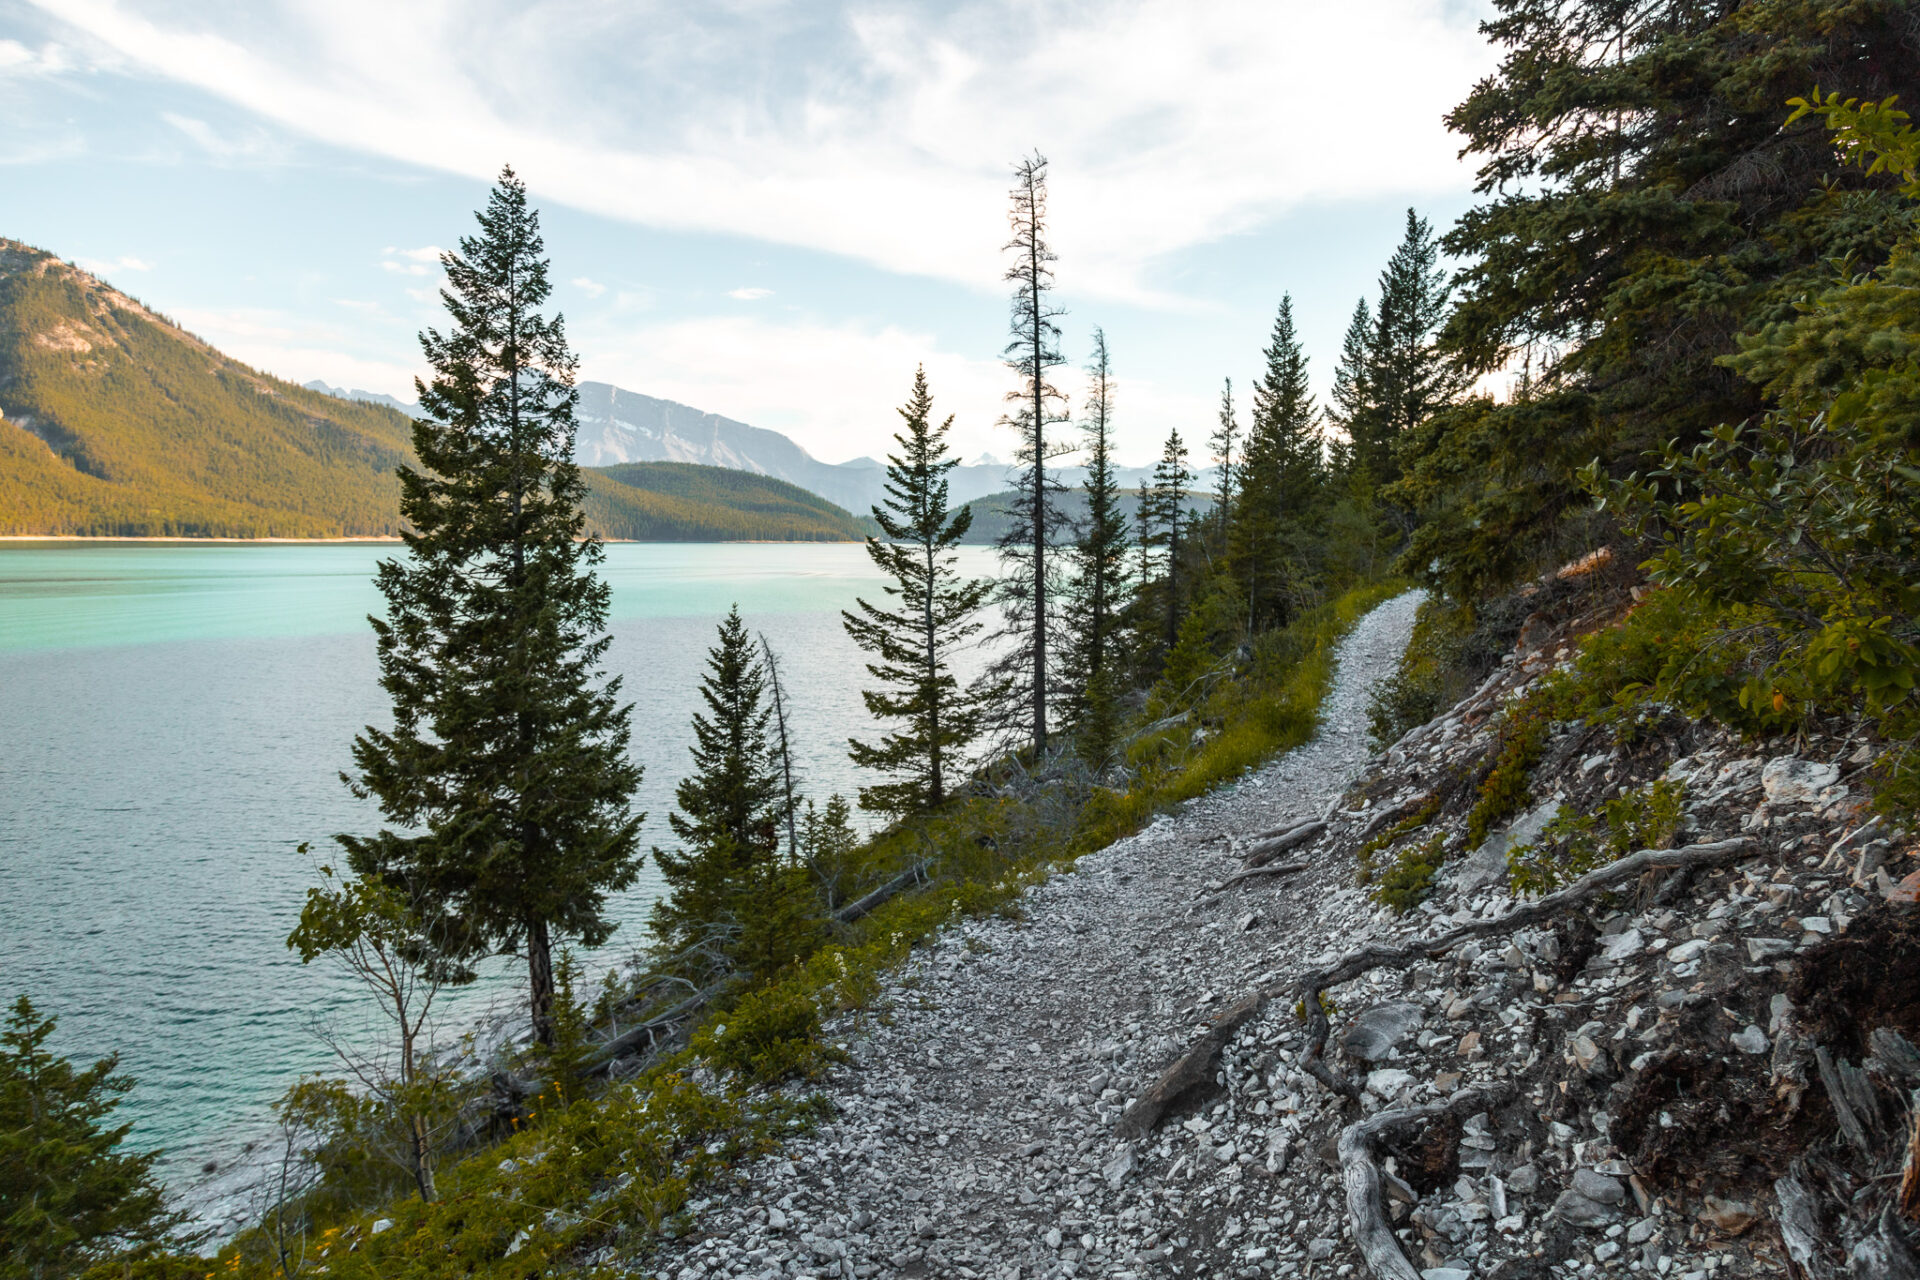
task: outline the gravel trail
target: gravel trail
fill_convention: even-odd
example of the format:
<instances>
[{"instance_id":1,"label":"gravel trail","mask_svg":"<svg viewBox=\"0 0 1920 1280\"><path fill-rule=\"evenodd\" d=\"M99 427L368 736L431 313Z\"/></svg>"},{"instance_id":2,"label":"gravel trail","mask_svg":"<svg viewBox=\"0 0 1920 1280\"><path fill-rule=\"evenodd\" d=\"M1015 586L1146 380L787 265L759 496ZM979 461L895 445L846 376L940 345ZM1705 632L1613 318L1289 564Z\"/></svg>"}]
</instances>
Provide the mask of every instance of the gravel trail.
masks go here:
<instances>
[{"instance_id":1,"label":"gravel trail","mask_svg":"<svg viewBox=\"0 0 1920 1280\"><path fill-rule=\"evenodd\" d=\"M1113 1126L1126 1102L1191 1040L1210 1014L1265 977L1282 956L1344 948L1370 915L1346 875L1329 867L1208 897L1207 888L1238 867L1225 839L1323 813L1368 763L1366 698L1403 652L1422 593L1412 591L1375 608L1342 641L1319 736L1234 785L1199 799L1031 891L1022 902L1024 920L977 920L952 929L895 976L881 1017L840 1020L827 1030L853 1057L823 1085L838 1115L777 1158L753 1165L740 1186L696 1203L695 1232L645 1260L643 1274L687 1280L702 1276L995 1277L1226 1275L1244 1271L1248 1255L1241 1222L1255 1200L1286 1208L1261 1208L1260 1226L1291 1241L1253 1274L1334 1273L1349 1260L1334 1180L1285 1181L1286 1139L1279 1123L1258 1151L1181 1143L1179 1117L1138 1145L1117 1141ZM1288 1081L1283 1071L1269 1081L1277 1119Z\"/></svg>"}]
</instances>

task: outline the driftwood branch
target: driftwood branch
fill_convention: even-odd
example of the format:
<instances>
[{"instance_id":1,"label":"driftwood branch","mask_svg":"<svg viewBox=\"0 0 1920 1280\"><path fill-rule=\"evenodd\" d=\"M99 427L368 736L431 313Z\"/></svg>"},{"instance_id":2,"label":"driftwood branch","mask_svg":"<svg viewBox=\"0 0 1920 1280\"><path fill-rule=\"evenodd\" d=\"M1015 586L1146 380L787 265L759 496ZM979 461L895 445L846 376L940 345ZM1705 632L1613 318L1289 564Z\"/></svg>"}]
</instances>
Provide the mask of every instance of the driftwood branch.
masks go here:
<instances>
[{"instance_id":1,"label":"driftwood branch","mask_svg":"<svg viewBox=\"0 0 1920 1280\"><path fill-rule=\"evenodd\" d=\"M1538 924L1653 870L1686 870L1729 863L1748 853L1756 842L1743 837L1676 849L1639 851L1587 874L1564 889L1492 919L1475 921L1437 936L1400 945L1376 944L1361 948L1295 981L1257 990L1232 1006L1231 1011L1243 1011L1233 1028L1261 1013L1270 999L1291 994L1299 998L1307 1024L1308 1043L1300 1065L1333 1092L1356 1101L1359 1093L1352 1083L1334 1076L1322 1057L1330 1026L1320 998L1325 990L1378 968L1403 968L1441 955L1467 941L1487 935L1505 934ZM1186 1087L1172 1087L1181 1079L1190 1082L1212 1075L1212 1063L1233 1033L1217 1038L1219 1024L1183 1055L1127 1111L1121 1121L1123 1131L1142 1135L1151 1130Z\"/></svg>"},{"instance_id":2,"label":"driftwood branch","mask_svg":"<svg viewBox=\"0 0 1920 1280\"><path fill-rule=\"evenodd\" d=\"M1326 821L1314 819L1272 832L1262 833L1240 849L1245 866L1249 868L1259 868L1272 861L1281 854L1316 839L1327 830Z\"/></svg>"},{"instance_id":3,"label":"driftwood branch","mask_svg":"<svg viewBox=\"0 0 1920 1280\"><path fill-rule=\"evenodd\" d=\"M1337 1147L1355 1244L1374 1280L1421 1280L1421 1272L1408 1261L1388 1222L1382 1200L1381 1171L1374 1154L1374 1143L1388 1133L1442 1117L1466 1117L1498 1104L1511 1095L1514 1086L1505 1084L1488 1089L1463 1092L1444 1102L1382 1112L1345 1128L1341 1133Z\"/></svg>"},{"instance_id":4,"label":"driftwood branch","mask_svg":"<svg viewBox=\"0 0 1920 1280\"><path fill-rule=\"evenodd\" d=\"M1797 1270L1796 1275L1804 1280L1832 1280L1833 1272L1827 1258L1827 1247L1822 1238L1811 1194L1796 1173L1775 1181L1775 1191L1779 1206L1778 1225L1787 1257Z\"/></svg>"},{"instance_id":5,"label":"driftwood branch","mask_svg":"<svg viewBox=\"0 0 1920 1280\"><path fill-rule=\"evenodd\" d=\"M1854 1280L1920 1280L1920 1261L1907 1239L1890 1203L1883 1209L1876 1228L1856 1245L1849 1260L1849 1276Z\"/></svg>"},{"instance_id":6,"label":"driftwood branch","mask_svg":"<svg viewBox=\"0 0 1920 1280\"><path fill-rule=\"evenodd\" d=\"M1212 1083L1218 1057L1239 1027L1259 1013L1264 1004L1264 997L1256 991L1217 1014L1201 1039L1128 1108L1122 1117L1116 1131L1124 1139L1144 1138L1163 1114L1189 1091L1204 1088Z\"/></svg>"}]
</instances>

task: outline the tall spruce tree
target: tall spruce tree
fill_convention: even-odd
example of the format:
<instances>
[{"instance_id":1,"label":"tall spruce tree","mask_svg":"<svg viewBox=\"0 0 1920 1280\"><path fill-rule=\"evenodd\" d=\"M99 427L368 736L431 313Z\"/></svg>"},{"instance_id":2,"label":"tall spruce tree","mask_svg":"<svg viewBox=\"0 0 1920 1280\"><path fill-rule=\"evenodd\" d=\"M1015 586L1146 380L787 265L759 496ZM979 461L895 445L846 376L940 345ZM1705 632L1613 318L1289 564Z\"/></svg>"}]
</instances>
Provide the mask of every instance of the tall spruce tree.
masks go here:
<instances>
[{"instance_id":1,"label":"tall spruce tree","mask_svg":"<svg viewBox=\"0 0 1920 1280\"><path fill-rule=\"evenodd\" d=\"M1215 518L1219 541L1224 545L1234 500L1235 458L1234 448L1238 440L1239 428L1232 396L1231 377L1224 379L1217 428L1209 440L1213 461L1217 464L1219 480L1216 496L1217 507Z\"/></svg>"},{"instance_id":2,"label":"tall spruce tree","mask_svg":"<svg viewBox=\"0 0 1920 1280\"><path fill-rule=\"evenodd\" d=\"M1140 506L1141 544L1144 551L1159 551L1159 573L1153 587L1159 598L1159 634L1156 641L1163 659L1178 640L1184 600L1184 583L1182 565L1189 522L1186 497L1193 478L1187 464L1188 451L1176 428L1170 432Z\"/></svg>"},{"instance_id":3,"label":"tall spruce tree","mask_svg":"<svg viewBox=\"0 0 1920 1280\"><path fill-rule=\"evenodd\" d=\"M1020 725L1036 752L1045 753L1049 738L1049 714L1058 692L1053 681L1058 639L1053 633L1054 546L1064 522L1057 503L1062 487L1047 465L1072 447L1051 437L1051 427L1066 420L1066 397L1048 381L1048 371L1063 364L1057 319L1065 313L1051 301L1055 257L1047 242L1047 161L1037 153L1017 163L1009 217L1013 235L1005 247L1012 260L1004 278L1013 284L1011 338L1003 354L1019 385L1005 397L1014 408L1001 420L1018 434L1013 459L1018 470L1008 529L998 544L1008 571L998 592L1006 624L1000 634L1014 643L989 670L986 697L998 707L1004 730Z\"/></svg>"},{"instance_id":4,"label":"tall spruce tree","mask_svg":"<svg viewBox=\"0 0 1920 1280\"><path fill-rule=\"evenodd\" d=\"M1229 533L1228 562L1244 598L1250 625L1256 629L1285 624L1312 571L1305 558L1325 477L1317 408L1307 380L1308 359L1298 341L1289 295L1282 298L1265 355L1266 368L1255 386L1252 417L1241 470L1241 495Z\"/></svg>"},{"instance_id":5,"label":"tall spruce tree","mask_svg":"<svg viewBox=\"0 0 1920 1280\"><path fill-rule=\"evenodd\" d=\"M1344 336L1331 390L1326 419L1345 435L1345 441L1329 441L1330 467L1337 472L1345 472L1357 466L1358 457L1354 442L1372 431L1370 420L1378 411L1373 392L1372 363L1373 319L1366 298L1358 300Z\"/></svg>"},{"instance_id":6,"label":"tall spruce tree","mask_svg":"<svg viewBox=\"0 0 1920 1280\"><path fill-rule=\"evenodd\" d=\"M442 256L451 332L427 331L420 339L434 379L416 386L423 412L412 435L421 470L399 470L407 558L382 561L377 574L388 616L374 620L383 686L393 701L393 728L367 728L353 744L358 776L345 779L357 796L375 798L398 830L338 838L353 869L406 895L422 919L455 918L461 949L438 957L450 976L466 977L479 954L526 952L534 1029L542 1044L550 1041L555 935L597 947L615 931L606 896L633 883L641 816L629 807L642 771L628 760L630 707L617 701L621 681L601 677L609 592L594 570L604 555L598 539L586 537L580 507L586 488L573 462L577 368L558 315L541 314L550 290L538 222L523 185L507 168L478 216L480 232Z\"/></svg>"},{"instance_id":7,"label":"tall spruce tree","mask_svg":"<svg viewBox=\"0 0 1920 1280\"><path fill-rule=\"evenodd\" d=\"M859 789L860 805L870 810L901 814L936 808L946 800L951 777L979 730L980 713L952 673L952 654L983 627L976 617L992 584L961 577L954 549L971 527L972 508L950 509L948 474L960 461L947 453L946 438L953 420L932 424L932 399L923 369L919 369L908 402L898 410L906 428L894 437L900 452L889 455L885 501L871 510L885 540L869 536L866 550L876 566L890 578L891 609L858 598L855 610L841 613L847 634L872 657L866 669L884 687L861 694L871 715L902 725L876 744L849 742L855 764L896 775L895 780Z\"/></svg>"},{"instance_id":8,"label":"tall spruce tree","mask_svg":"<svg viewBox=\"0 0 1920 1280\"><path fill-rule=\"evenodd\" d=\"M1121 619L1128 601L1130 584L1128 520L1114 474L1112 454L1113 381L1108 346L1103 331L1095 328L1092 361L1088 367L1089 385L1083 422L1088 513L1072 552L1072 580L1067 612L1069 637L1064 674L1075 695L1073 723L1086 755L1097 762L1106 759L1118 728L1117 705L1124 673L1125 647Z\"/></svg>"},{"instance_id":9,"label":"tall spruce tree","mask_svg":"<svg viewBox=\"0 0 1920 1280\"><path fill-rule=\"evenodd\" d=\"M693 714L692 772L675 787L676 809L669 814L669 825L683 847L675 852L655 847L652 858L671 892L654 905L649 925L663 950L679 957L682 967L711 974L745 962L758 968L752 931L781 895L759 901L770 882L778 882L784 791L763 660L735 605L719 626L699 691L706 710Z\"/></svg>"},{"instance_id":10,"label":"tall spruce tree","mask_svg":"<svg viewBox=\"0 0 1920 1280\"><path fill-rule=\"evenodd\" d=\"M1404 237L1380 275L1380 298L1369 348L1367 387L1372 408L1354 419L1360 433L1353 437L1354 454L1377 483L1389 483L1399 475L1398 442L1456 396L1460 387L1452 363L1440 349L1435 338L1446 318L1450 291L1445 272L1438 265L1439 246L1428 221L1409 208Z\"/></svg>"}]
</instances>

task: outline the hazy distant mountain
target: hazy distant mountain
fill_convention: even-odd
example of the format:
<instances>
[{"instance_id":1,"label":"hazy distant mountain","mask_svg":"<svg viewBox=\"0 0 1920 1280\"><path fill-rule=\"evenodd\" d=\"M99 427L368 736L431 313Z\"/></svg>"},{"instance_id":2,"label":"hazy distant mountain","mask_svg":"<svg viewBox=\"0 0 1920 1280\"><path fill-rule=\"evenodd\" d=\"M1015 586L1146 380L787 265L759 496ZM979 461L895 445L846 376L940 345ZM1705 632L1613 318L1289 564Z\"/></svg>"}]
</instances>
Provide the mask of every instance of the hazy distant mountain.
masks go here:
<instances>
[{"instance_id":1,"label":"hazy distant mountain","mask_svg":"<svg viewBox=\"0 0 1920 1280\"><path fill-rule=\"evenodd\" d=\"M581 382L576 459L584 467L605 467L637 461L681 461L784 479L862 517L884 497L885 463L868 456L837 464L820 461L784 434L601 382ZM985 451L950 473L950 497L955 506L1008 491L1013 468ZM418 408L381 393L334 388L316 379L305 386L338 397L388 406L412 415ZM1114 472L1121 488L1136 488L1151 480L1152 467L1119 467ZM1063 467L1056 472L1061 483L1074 488L1085 481L1084 468ZM1201 489L1215 483L1211 469L1196 475L1195 485Z\"/></svg>"}]
</instances>

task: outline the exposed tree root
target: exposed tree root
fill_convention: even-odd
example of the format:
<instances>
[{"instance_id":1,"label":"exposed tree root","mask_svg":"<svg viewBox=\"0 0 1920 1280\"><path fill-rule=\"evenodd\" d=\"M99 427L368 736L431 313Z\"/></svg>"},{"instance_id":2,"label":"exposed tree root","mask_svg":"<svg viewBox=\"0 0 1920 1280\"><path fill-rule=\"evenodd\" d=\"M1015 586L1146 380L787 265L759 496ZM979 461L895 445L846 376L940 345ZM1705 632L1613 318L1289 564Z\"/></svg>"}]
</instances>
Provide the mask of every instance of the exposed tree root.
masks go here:
<instances>
[{"instance_id":1,"label":"exposed tree root","mask_svg":"<svg viewBox=\"0 0 1920 1280\"><path fill-rule=\"evenodd\" d=\"M1224 881L1209 887L1206 897L1217 896L1237 884L1247 880L1268 876L1292 874L1308 870L1312 864L1307 862L1294 862L1282 864L1270 864L1253 867L1235 874Z\"/></svg>"},{"instance_id":2,"label":"exposed tree root","mask_svg":"<svg viewBox=\"0 0 1920 1280\"><path fill-rule=\"evenodd\" d=\"M1292 994L1298 998L1307 1026L1307 1044L1300 1066L1331 1091L1356 1102L1360 1091L1350 1082L1334 1075L1322 1057L1330 1027L1321 998L1325 990L1379 968L1401 968L1442 955L1466 941L1491 935L1505 935L1543 922L1652 871L1679 871L1731 863L1757 848L1754 839L1742 837L1676 849L1639 851L1587 874L1566 888L1492 919L1475 921L1432 938L1397 945L1375 944L1360 948L1296 981L1254 991L1222 1014L1211 1029L1128 1108L1120 1123L1122 1133L1138 1136L1151 1131L1177 1098L1199 1081L1211 1078L1214 1061L1237 1027L1262 1012L1269 999Z\"/></svg>"},{"instance_id":3,"label":"exposed tree root","mask_svg":"<svg viewBox=\"0 0 1920 1280\"><path fill-rule=\"evenodd\" d=\"M1355 1244L1374 1280L1422 1280L1419 1270L1407 1259L1387 1220L1382 1198L1380 1169L1374 1153L1374 1142L1391 1132L1441 1117L1464 1118L1504 1101L1513 1092L1510 1083L1488 1089L1465 1091L1444 1102L1382 1112L1344 1128L1337 1146Z\"/></svg>"}]
</instances>

